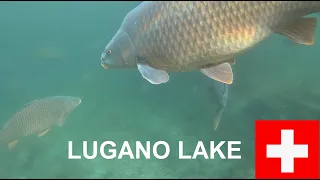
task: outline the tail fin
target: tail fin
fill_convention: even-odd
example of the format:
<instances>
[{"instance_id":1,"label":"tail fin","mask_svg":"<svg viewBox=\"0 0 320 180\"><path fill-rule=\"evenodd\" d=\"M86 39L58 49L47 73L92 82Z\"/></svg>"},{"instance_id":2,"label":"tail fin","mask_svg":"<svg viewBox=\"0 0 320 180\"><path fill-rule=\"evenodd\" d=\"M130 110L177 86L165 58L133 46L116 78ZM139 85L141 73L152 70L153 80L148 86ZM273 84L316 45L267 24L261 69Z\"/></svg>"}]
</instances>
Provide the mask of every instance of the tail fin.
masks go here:
<instances>
[{"instance_id":1,"label":"tail fin","mask_svg":"<svg viewBox=\"0 0 320 180\"><path fill-rule=\"evenodd\" d=\"M214 81L214 91L218 99L219 107L216 112L216 113L213 124L214 130L215 131L218 127L224 110L227 103L228 95L228 84L217 82L219 81Z\"/></svg>"},{"instance_id":2,"label":"tail fin","mask_svg":"<svg viewBox=\"0 0 320 180\"><path fill-rule=\"evenodd\" d=\"M221 119L221 117L222 116L225 106L221 107L216 111L215 119L214 117L213 126L215 132L218 127Z\"/></svg>"}]
</instances>

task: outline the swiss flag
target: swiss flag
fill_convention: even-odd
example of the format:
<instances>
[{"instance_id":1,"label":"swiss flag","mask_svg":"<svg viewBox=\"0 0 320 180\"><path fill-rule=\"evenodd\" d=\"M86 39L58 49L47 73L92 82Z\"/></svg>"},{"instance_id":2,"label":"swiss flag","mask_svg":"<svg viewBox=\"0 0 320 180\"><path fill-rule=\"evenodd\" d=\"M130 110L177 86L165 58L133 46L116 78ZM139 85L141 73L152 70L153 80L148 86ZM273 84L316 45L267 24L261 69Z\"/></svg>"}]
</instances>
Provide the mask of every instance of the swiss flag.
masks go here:
<instances>
[{"instance_id":1,"label":"swiss flag","mask_svg":"<svg viewBox=\"0 0 320 180\"><path fill-rule=\"evenodd\" d=\"M320 120L256 120L255 129L255 156L256 154L255 163L255 174L256 178L305 178L320 179L320 173L319 164L320 158L319 153L320 147L320 132L319 128L320 124Z\"/></svg>"}]
</instances>

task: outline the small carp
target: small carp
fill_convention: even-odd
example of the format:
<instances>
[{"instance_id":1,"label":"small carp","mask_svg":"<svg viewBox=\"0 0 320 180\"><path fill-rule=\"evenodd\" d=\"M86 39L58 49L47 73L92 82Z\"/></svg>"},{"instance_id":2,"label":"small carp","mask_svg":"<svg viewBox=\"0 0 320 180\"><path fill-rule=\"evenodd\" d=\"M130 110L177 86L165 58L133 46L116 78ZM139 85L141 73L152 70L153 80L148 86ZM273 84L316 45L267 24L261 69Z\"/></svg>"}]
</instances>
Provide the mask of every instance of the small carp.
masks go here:
<instances>
[{"instance_id":1,"label":"small carp","mask_svg":"<svg viewBox=\"0 0 320 180\"><path fill-rule=\"evenodd\" d=\"M63 96L52 96L54 97L49 97L27 103L24 108L23 108L11 117L8 121L0 131L0 144L8 144L10 151L15 147L19 140L26 136L35 135L36 133L40 137L44 135L55 125L62 126L67 116L81 103L81 99L77 97Z\"/></svg>"}]
</instances>

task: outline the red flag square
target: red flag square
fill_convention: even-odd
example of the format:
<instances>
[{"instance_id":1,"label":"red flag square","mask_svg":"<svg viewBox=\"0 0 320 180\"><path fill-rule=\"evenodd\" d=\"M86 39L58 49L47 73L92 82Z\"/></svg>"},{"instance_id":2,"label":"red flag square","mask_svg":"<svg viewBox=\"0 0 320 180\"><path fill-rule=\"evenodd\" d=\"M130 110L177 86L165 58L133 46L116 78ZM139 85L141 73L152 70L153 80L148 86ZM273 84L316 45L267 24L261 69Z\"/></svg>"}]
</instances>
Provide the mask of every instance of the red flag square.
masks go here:
<instances>
[{"instance_id":1,"label":"red flag square","mask_svg":"<svg viewBox=\"0 0 320 180\"><path fill-rule=\"evenodd\" d=\"M320 178L319 169L320 132L319 128L320 124L320 120L257 120L255 124L255 151L256 155L255 162L255 174L256 178L313 178L317 179Z\"/></svg>"}]
</instances>

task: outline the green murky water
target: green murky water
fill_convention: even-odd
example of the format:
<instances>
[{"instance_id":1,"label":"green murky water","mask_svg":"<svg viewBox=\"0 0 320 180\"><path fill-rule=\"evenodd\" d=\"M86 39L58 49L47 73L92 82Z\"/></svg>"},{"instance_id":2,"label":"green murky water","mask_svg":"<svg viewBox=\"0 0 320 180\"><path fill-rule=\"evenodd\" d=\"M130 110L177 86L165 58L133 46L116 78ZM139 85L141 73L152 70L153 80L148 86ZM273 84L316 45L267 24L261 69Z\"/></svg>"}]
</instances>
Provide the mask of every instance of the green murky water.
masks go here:
<instances>
[{"instance_id":1,"label":"green murky water","mask_svg":"<svg viewBox=\"0 0 320 180\"><path fill-rule=\"evenodd\" d=\"M320 37L318 27L314 46L296 45L280 35L274 35L253 49L238 57L234 67L235 79L230 89L228 104L217 132L212 132L212 120L216 104L211 91L213 81L198 72L182 73L170 73L170 82L159 86L150 85L136 70L104 70L100 65L100 56L105 46L118 29L125 15L140 2L0 2L0 122L4 123L27 102L49 96L59 95L80 96L84 101L68 118L62 128L54 128L44 138L31 137L19 143L11 153L5 145L0 149L0 178L249 178L254 176L254 120L259 119L320 119L319 110L320 106L319 61L319 47ZM88 141L91 148L93 141L103 142L107 140L116 142L118 151L122 142L147 141L167 141L172 149L170 155L166 160L149 159L132 160L128 158L108 160L98 157L93 160L68 160L68 141L73 141L74 154L82 152L82 141ZM221 141L224 140L241 140L241 160L228 160L214 159L178 160L178 141L183 141L186 153L193 152L197 142L202 140L209 148L209 141Z\"/></svg>"}]
</instances>

